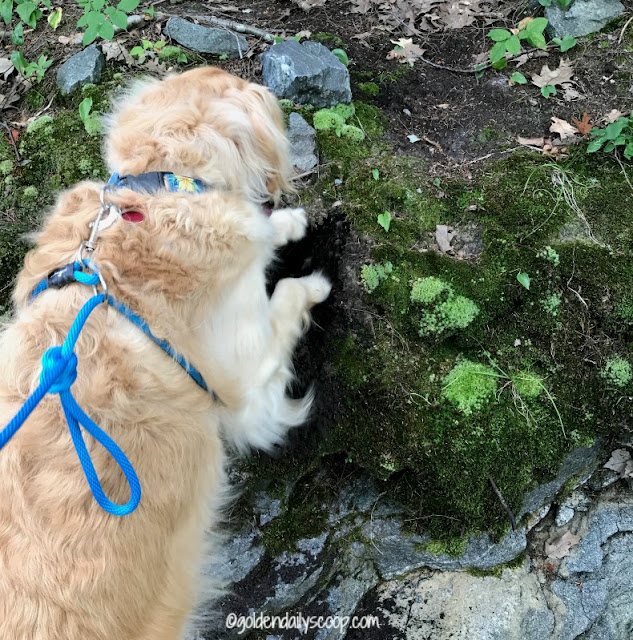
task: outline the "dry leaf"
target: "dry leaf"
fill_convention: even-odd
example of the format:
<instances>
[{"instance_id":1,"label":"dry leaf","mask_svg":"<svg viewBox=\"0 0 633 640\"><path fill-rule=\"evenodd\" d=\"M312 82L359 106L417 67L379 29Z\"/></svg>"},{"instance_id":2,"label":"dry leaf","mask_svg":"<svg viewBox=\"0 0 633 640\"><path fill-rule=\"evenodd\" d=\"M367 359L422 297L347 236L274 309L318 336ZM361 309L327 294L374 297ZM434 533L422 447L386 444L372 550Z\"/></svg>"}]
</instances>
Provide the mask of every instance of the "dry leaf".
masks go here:
<instances>
[{"instance_id":1,"label":"dry leaf","mask_svg":"<svg viewBox=\"0 0 633 640\"><path fill-rule=\"evenodd\" d=\"M624 114L617 109L613 109L600 120L606 125L611 124L617 121Z\"/></svg>"},{"instance_id":2,"label":"dry leaf","mask_svg":"<svg viewBox=\"0 0 633 640\"><path fill-rule=\"evenodd\" d=\"M454 235L455 235L455 231L451 231L447 225L436 225L435 237L438 247L442 254L453 253L453 249L451 245L451 241Z\"/></svg>"},{"instance_id":3,"label":"dry leaf","mask_svg":"<svg viewBox=\"0 0 633 640\"><path fill-rule=\"evenodd\" d=\"M561 559L569 555L570 549L580 542L580 537L571 533L568 531L551 543L545 543L545 552L549 559Z\"/></svg>"},{"instance_id":4,"label":"dry leaf","mask_svg":"<svg viewBox=\"0 0 633 640\"><path fill-rule=\"evenodd\" d=\"M575 125L579 132L583 135L589 134L593 127L589 113L585 110L582 114L581 119L572 118L572 121Z\"/></svg>"},{"instance_id":5,"label":"dry leaf","mask_svg":"<svg viewBox=\"0 0 633 640\"><path fill-rule=\"evenodd\" d=\"M410 143L415 143L420 141L422 139L417 136L418 135L412 134L408 134L407 137Z\"/></svg>"},{"instance_id":6,"label":"dry leaf","mask_svg":"<svg viewBox=\"0 0 633 640\"><path fill-rule=\"evenodd\" d=\"M604 468L610 469L619 473L621 478L628 478L633 477L633 460L629 451L625 449L617 449L613 451L609 461L604 466Z\"/></svg>"},{"instance_id":7,"label":"dry leaf","mask_svg":"<svg viewBox=\"0 0 633 640\"><path fill-rule=\"evenodd\" d=\"M307 12L314 8L318 7L322 7L328 0L291 0L302 9Z\"/></svg>"},{"instance_id":8,"label":"dry leaf","mask_svg":"<svg viewBox=\"0 0 633 640\"><path fill-rule=\"evenodd\" d=\"M125 62L129 65L134 63L134 59L129 54L126 48L118 41L103 41L101 44L101 49L107 61L112 60Z\"/></svg>"},{"instance_id":9,"label":"dry leaf","mask_svg":"<svg viewBox=\"0 0 633 640\"><path fill-rule=\"evenodd\" d=\"M579 132L577 128L568 122L562 119L555 117L551 117L552 122L549 131L553 133L558 133L562 141L570 140L574 140L576 136Z\"/></svg>"},{"instance_id":10,"label":"dry leaf","mask_svg":"<svg viewBox=\"0 0 633 640\"><path fill-rule=\"evenodd\" d=\"M559 67L551 71L548 66L544 65L540 74L532 74L532 83L541 88L550 85L560 85L570 81L574 74L574 70L567 60L561 60Z\"/></svg>"},{"instance_id":11,"label":"dry leaf","mask_svg":"<svg viewBox=\"0 0 633 640\"><path fill-rule=\"evenodd\" d=\"M399 48L393 50L386 55L387 59L396 59L402 63L408 63L411 65L420 57L424 54L424 50L417 45L413 43L412 38L407 39L405 38L401 38L397 41L393 40L391 42Z\"/></svg>"},{"instance_id":12,"label":"dry leaf","mask_svg":"<svg viewBox=\"0 0 633 640\"><path fill-rule=\"evenodd\" d=\"M539 137L526 137L518 136L516 141L520 144L525 146L536 147L542 148L545 143L545 139L543 136Z\"/></svg>"},{"instance_id":13,"label":"dry leaf","mask_svg":"<svg viewBox=\"0 0 633 640\"><path fill-rule=\"evenodd\" d=\"M576 100L580 98L581 96L580 92L575 89L571 83L565 83L562 85L563 93L563 99L568 102Z\"/></svg>"}]
</instances>

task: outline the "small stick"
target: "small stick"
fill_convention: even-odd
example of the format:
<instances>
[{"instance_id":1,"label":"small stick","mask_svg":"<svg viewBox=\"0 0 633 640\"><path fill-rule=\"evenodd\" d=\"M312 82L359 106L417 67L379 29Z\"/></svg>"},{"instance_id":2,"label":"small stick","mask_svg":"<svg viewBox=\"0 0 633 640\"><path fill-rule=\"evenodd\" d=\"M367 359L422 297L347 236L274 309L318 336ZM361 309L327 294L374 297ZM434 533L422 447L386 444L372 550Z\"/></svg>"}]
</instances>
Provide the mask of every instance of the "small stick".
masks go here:
<instances>
[{"instance_id":1,"label":"small stick","mask_svg":"<svg viewBox=\"0 0 633 640\"><path fill-rule=\"evenodd\" d=\"M18 163L22 163L22 160L18 150L12 132L10 128L4 121L0 121L0 125L6 129L9 140L12 146Z\"/></svg>"},{"instance_id":2,"label":"small stick","mask_svg":"<svg viewBox=\"0 0 633 640\"><path fill-rule=\"evenodd\" d=\"M251 25L246 24L213 16L197 16L190 15L189 17L204 23L215 25L229 29L239 33L253 35L260 38L266 42L270 43L274 43L274 35L268 32Z\"/></svg>"},{"instance_id":3,"label":"small stick","mask_svg":"<svg viewBox=\"0 0 633 640\"><path fill-rule=\"evenodd\" d=\"M494 492L508 516L510 520L513 531L516 531L517 526L515 517L502 495L495 482L492 476L488 476L488 480Z\"/></svg>"}]
</instances>

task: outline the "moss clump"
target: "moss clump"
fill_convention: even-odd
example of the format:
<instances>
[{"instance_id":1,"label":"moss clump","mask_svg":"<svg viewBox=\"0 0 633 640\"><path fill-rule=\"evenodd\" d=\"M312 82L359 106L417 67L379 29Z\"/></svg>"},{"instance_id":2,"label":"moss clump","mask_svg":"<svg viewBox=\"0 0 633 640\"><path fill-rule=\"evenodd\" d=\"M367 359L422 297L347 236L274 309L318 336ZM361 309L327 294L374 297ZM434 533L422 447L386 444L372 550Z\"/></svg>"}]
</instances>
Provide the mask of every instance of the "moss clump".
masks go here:
<instances>
[{"instance_id":1,"label":"moss clump","mask_svg":"<svg viewBox=\"0 0 633 640\"><path fill-rule=\"evenodd\" d=\"M374 82L362 82L357 85L359 90L369 96L374 97L378 95L380 91L379 86Z\"/></svg>"},{"instance_id":2,"label":"moss clump","mask_svg":"<svg viewBox=\"0 0 633 640\"><path fill-rule=\"evenodd\" d=\"M347 123L355 114L355 109L353 104L340 104L331 109L321 109L316 112L313 117L313 126L318 131L333 131L338 138L342 136L354 142L362 142L365 137L363 130L356 126Z\"/></svg>"},{"instance_id":3,"label":"moss clump","mask_svg":"<svg viewBox=\"0 0 633 640\"><path fill-rule=\"evenodd\" d=\"M491 367L467 360L459 361L444 379L443 396L465 414L469 415L479 409L495 395L497 386L496 379L497 375Z\"/></svg>"},{"instance_id":4,"label":"moss clump","mask_svg":"<svg viewBox=\"0 0 633 640\"><path fill-rule=\"evenodd\" d=\"M535 398L543 391L544 387L543 379L539 376L529 371L522 371L511 378L517 392L521 398Z\"/></svg>"},{"instance_id":5,"label":"moss clump","mask_svg":"<svg viewBox=\"0 0 633 640\"><path fill-rule=\"evenodd\" d=\"M22 193L22 197L25 202L31 202L36 199L38 195L38 189L34 186L31 185L24 188Z\"/></svg>"},{"instance_id":6,"label":"moss clump","mask_svg":"<svg viewBox=\"0 0 633 640\"><path fill-rule=\"evenodd\" d=\"M557 251L548 245L542 250L537 253L537 257L542 258L550 262L554 267L558 267L560 263L560 256Z\"/></svg>"},{"instance_id":7,"label":"moss clump","mask_svg":"<svg viewBox=\"0 0 633 640\"><path fill-rule=\"evenodd\" d=\"M424 551L436 556L442 555L446 555L450 557L460 557L465 551L468 538L466 537L454 537L446 540L440 539L433 539L421 545L420 551Z\"/></svg>"},{"instance_id":8,"label":"moss clump","mask_svg":"<svg viewBox=\"0 0 633 640\"><path fill-rule=\"evenodd\" d=\"M559 308L561 304L561 294L553 293L548 293L540 302L541 305L546 312L547 313L552 316L557 316Z\"/></svg>"},{"instance_id":9,"label":"moss clump","mask_svg":"<svg viewBox=\"0 0 633 640\"><path fill-rule=\"evenodd\" d=\"M14 164L12 160L8 159L7 159L0 162L0 173L4 176L8 176L13 170Z\"/></svg>"},{"instance_id":10,"label":"moss clump","mask_svg":"<svg viewBox=\"0 0 633 640\"><path fill-rule=\"evenodd\" d=\"M373 292L379 285L384 280L390 275L394 267L389 261L384 264L363 265L361 269L361 280L366 291L369 293Z\"/></svg>"},{"instance_id":11,"label":"moss clump","mask_svg":"<svg viewBox=\"0 0 633 640\"><path fill-rule=\"evenodd\" d=\"M628 361L622 358L616 357L607 358L604 366L600 372L601 377L607 381L607 383L615 386L619 388L623 388L630 382L633 377L633 369Z\"/></svg>"},{"instance_id":12,"label":"moss clump","mask_svg":"<svg viewBox=\"0 0 633 640\"><path fill-rule=\"evenodd\" d=\"M433 335L439 335L449 330L463 329L469 325L479 313L479 308L472 300L460 295L456 295L451 286L434 277L417 279L411 290L411 301L425 306L422 311L418 332L421 337Z\"/></svg>"}]
</instances>

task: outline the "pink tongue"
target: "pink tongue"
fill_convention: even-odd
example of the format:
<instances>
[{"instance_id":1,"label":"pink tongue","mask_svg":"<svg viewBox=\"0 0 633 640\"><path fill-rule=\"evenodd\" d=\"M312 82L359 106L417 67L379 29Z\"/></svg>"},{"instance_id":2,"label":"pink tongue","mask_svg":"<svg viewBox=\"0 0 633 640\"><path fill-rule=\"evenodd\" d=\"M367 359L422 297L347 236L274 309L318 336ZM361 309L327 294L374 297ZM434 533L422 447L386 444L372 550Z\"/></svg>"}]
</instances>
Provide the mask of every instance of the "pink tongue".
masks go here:
<instances>
[{"instance_id":1,"label":"pink tongue","mask_svg":"<svg viewBox=\"0 0 633 640\"><path fill-rule=\"evenodd\" d=\"M145 216L142 212L136 211L126 211L121 214L123 219L128 222L133 223L139 223L143 221Z\"/></svg>"}]
</instances>

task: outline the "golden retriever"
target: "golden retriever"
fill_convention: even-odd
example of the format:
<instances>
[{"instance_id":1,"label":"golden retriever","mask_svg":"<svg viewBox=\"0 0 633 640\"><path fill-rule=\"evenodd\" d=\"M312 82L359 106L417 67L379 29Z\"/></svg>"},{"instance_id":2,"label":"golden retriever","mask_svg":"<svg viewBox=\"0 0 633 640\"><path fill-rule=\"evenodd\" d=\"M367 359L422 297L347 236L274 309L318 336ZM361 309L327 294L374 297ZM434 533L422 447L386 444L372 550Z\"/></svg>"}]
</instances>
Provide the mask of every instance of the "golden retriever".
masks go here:
<instances>
[{"instance_id":1,"label":"golden retriever","mask_svg":"<svg viewBox=\"0 0 633 640\"><path fill-rule=\"evenodd\" d=\"M91 258L98 265L111 295L144 319L156 336L165 340L199 370L216 396L202 390L184 370L118 311L102 304L91 314L77 342L78 376L71 389L79 405L123 450L135 468L143 490L140 506L128 516L109 515L95 502L78 461L58 395L48 394L0 453L0 638L8 640L181 640L202 589L199 571L205 552L205 531L217 523L225 482L226 443L241 450L252 446L266 449L281 441L288 428L305 421L312 397L292 401L287 395L293 349L308 321L308 309L328 296L330 285L321 274L280 281L269 299L264 274L277 246L304 236L307 221L302 210L280 209L267 216L261 205L289 188L288 145L276 99L266 89L213 68L200 68L159 81L143 81L121 99L107 123L106 154L110 170L124 176L164 170L199 180L212 187L200 193L160 191L150 193L124 188L106 192L107 202L140 213L141 221L131 222L119 216L99 233ZM61 266L72 263L99 210L103 183L85 182L61 195L27 256L14 292L15 315L1 335L0 416L6 425L39 383L42 354L52 346L61 345L80 308L94 294L89 286L77 283L29 297L38 283ZM116 462L90 436L85 440L105 494L115 503L126 503L131 491Z\"/></svg>"}]
</instances>

